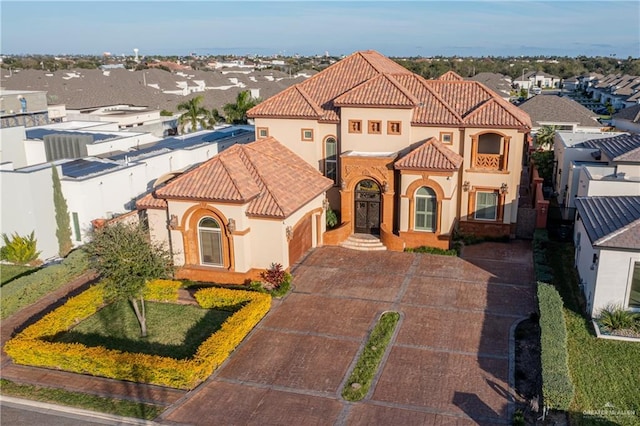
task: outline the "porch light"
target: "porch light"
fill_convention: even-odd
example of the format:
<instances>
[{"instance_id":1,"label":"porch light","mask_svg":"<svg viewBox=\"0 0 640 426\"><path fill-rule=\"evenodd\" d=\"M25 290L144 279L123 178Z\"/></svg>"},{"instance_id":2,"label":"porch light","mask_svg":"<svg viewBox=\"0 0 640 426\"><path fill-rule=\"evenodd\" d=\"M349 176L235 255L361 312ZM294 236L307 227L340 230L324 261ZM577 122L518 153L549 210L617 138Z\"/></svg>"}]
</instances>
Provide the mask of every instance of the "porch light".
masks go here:
<instances>
[{"instance_id":1,"label":"porch light","mask_svg":"<svg viewBox=\"0 0 640 426\"><path fill-rule=\"evenodd\" d=\"M227 225L227 230L228 228L229 233L234 233L236 229L236 223L234 219L232 218L230 218Z\"/></svg>"},{"instance_id":2,"label":"porch light","mask_svg":"<svg viewBox=\"0 0 640 426\"><path fill-rule=\"evenodd\" d=\"M387 181L384 181L383 184L383 192L385 192L385 193L389 191L389 185Z\"/></svg>"},{"instance_id":3,"label":"porch light","mask_svg":"<svg viewBox=\"0 0 640 426\"><path fill-rule=\"evenodd\" d=\"M592 264L590 268L591 270L595 270L595 266L597 265L598 259L598 254L596 253L593 254Z\"/></svg>"},{"instance_id":4,"label":"porch light","mask_svg":"<svg viewBox=\"0 0 640 426\"><path fill-rule=\"evenodd\" d=\"M346 182L342 179L340 184L341 188L341 190L346 190Z\"/></svg>"},{"instance_id":5,"label":"porch light","mask_svg":"<svg viewBox=\"0 0 640 426\"><path fill-rule=\"evenodd\" d=\"M324 210L327 210L329 207L329 202L327 198L324 198L322 204Z\"/></svg>"},{"instance_id":6,"label":"porch light","mask_svg":"<svg viewBox=\"0 0 640 426\"><path fill-rule=\"evenodd\" d=\"M470 188L470 182L468 181L464 181L462 185L462 188L464 192L468 192Z\"/></svg>"},{"instance_id":7,"label":"porch light","mask_svg":"<svg viewBox=\"0 0 640 426\"><path fill-rule=\"evenodd\" d=\"M508 193L508 187L507 183L502 183L500 189L500 193L503 194Z\"/></svg>"},{"instance_id":8,"label":"porch light","mask_svg":"<svg viewBox=\"0 0 640 426\"><path fill-rule=\"evenodd\" d=\"M293 238L293 230L292 226L287 226L286 229L286 235L287 241L291 241Z\"/></svg>"}]
</instances>

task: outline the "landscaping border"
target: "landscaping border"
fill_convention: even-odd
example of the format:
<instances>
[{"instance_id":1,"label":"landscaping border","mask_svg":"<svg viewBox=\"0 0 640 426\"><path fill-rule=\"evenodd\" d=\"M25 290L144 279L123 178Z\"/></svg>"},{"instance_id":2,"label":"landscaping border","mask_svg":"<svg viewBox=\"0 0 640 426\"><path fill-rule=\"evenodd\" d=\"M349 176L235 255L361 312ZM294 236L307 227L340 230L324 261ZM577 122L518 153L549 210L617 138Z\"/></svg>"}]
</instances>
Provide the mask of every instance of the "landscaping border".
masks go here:
<instances>
[{"instance_id":1,"label":"landscaping border","mask_svg":"<svg viewBox=\"0 0 640 426\"><path fill-rule=\"evenodd\" d=\"M160 356L109 350L102 347L89 347L76 343L60 343L51 341L52 337L61 332L65 332L82 320L92 315L105 304L103 285L96 285L66 303L24 330L6 344L4 350L18 364L57 369L71 372L184 389L191 389L209 376L229 355L270 309L271 299L269 295L256 292L218 288L201 289L194 295L201 308L208 309L236 310L222 325L220 329L214 333L202 343L193 357L184 361ZM169 284L169 288L174 288L177 295L177 286ZM164 287L163 294L172 293Z\"/></svg>"}]
</instances>

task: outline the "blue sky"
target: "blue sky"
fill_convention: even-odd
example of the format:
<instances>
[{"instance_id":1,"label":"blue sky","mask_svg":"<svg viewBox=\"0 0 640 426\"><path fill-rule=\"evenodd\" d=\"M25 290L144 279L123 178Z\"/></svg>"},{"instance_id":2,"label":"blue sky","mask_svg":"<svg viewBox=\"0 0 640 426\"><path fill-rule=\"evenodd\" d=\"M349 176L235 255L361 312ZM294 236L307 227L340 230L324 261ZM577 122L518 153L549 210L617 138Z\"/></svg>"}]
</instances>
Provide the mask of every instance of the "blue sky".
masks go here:
<instances>
[{"instance_id":1,"label":"blue sky","mask_svg":"<svg viewBox=\"0 0 640 426\"><path fill-rule=\"evenodd\" d=\"M348 54L356 50L373 49L389 56L447 56L568 55L640 57L640 1L561 1L545 2L523 1L408 1L394 2L372 1L139 1L11 1L1 0L1 54L41 53L50 54L132 54L135 47L141 54L184 55L193 52L200 54L321 54L327 51L333 55Z\"/></svg>"}]
</instances>

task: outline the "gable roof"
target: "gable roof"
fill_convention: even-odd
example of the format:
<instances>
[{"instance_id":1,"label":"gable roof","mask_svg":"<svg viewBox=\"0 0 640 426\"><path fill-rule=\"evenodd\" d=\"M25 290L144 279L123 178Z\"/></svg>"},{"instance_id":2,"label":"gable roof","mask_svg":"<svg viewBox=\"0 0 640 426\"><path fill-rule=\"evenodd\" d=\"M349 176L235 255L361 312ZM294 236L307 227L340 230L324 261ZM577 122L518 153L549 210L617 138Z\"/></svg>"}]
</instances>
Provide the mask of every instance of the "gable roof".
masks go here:
<instances>
[{"instance_id":1,"label":"gable roof","mask_svg":"<svg viewBox=\"0 0 640 426\"><path fill-rule=\"evenodd\" d=\"M621 119L628 120L635 123L640 123L640 104L621 109L619 112L615 113L612 117L614 120ZM640 94L640 92L637 93Z\"/></svg>"},{"instance_id":2,"label":"gable roof","mask_svg":"<svg viewBox=\"0 0 640 426\"><path fill-rule=\"evenodd\" d=\"M437 80L428 80L411 72L397 63L375 51L362 51L353 54L289 89L264 101L247 112L250 118L306 118L335 123L339 122L338 108L348 106L414 108L412 124L419 125L506 127L525 130L531 128L531 121L527 114L507 102L495 104L487 102L501 97L480 83L465 80L453 72L446 73ZM491 112L474 114L469 122L465 118L475 111L491 108ZM299 88L301 95L290 93Z\"/></svg>"},{"instance_id":3,"label":"gable roof","mask_svg":"<svg viewBox=\"0 0 640 426\"><path fill-rule=\"evenodd\" d=\"M155 191L152 197L167 200L176 199L248 204L246 213L250 216L285 218L333 185L333 181L326 178L274 138L265 138L249 144L234 145L197 167L181 175ZM142 207L156 205L145 197L137 204Z\"/></svg>"},{"instance_id":4,"label":"gable roof","mask_svg":"<svg viewBox=\"0 0 640 426\"><path fill-rule=\"evenodd\" d=\"M588 236L593 246L609 248L616 248L640 250L640 196L617 196L609 197L604 196L600 197L580 197L576 199L576 205Z\"/></svg>"},{"instance_id":5,"label":"gable roof","mask_svg":"<svg viewBox=\"0 0 640 426\"><path fill-rule=\"evenodd\" d=\"M458 154L451 150L434 137L428 139L421 145L409 153L401 159L395 162L394 168L398 170L424 170L453 171L458 170L464 159Z\"/></svg>"},{"instance_id":6,"label":"gable roof","mask_svg":"<svg viewBox=\"0 0 640 426\"><path fill-rule=\"evenodd\" d=\"M596 148L601 150L611 161L622 162L640 162L640 135L636 134L624 134L608 138L588 140L575 145L576 147L583 148Z\"/></svg>"},{"instance_id":7,"label":"gable roof","mask_svg":"<svg viewBox=\"0 0 640 426\"><path fill-rule=\"evenodd\" d=\"M550 123L576 123L581 126L590 127L602 127L600 123L594 118L594 113L589 110L577 102L566 97L562 97L554 95L535 95L518 106L529 115L536 126L540 126Z\"/></svg>"}]
</instances>

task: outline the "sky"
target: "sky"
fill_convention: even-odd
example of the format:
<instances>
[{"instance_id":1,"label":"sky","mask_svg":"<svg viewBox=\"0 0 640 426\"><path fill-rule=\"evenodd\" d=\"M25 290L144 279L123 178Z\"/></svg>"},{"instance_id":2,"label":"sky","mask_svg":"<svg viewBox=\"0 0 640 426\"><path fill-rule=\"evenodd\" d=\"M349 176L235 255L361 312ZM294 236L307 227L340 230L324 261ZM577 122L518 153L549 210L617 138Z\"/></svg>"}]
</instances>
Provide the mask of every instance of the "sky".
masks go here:
<instances>
[{"instance_id":1,"label":"sky","mask_svg":"<svg viewBox=\"0 0 640 426\"><path fill-rule=\"evenodd\" d=\"M332 1L91 1L0 1L0 54L93 54L132 55L135 47L141 55L235 54L240 55L311 55L328 53L336 56L360 50L376 50L387 56L579 56L595 56L640 57L640 1L618 1L614 0L586 1L558 0L550 2L518 1Z\"/></svg>"}]
</instances>

